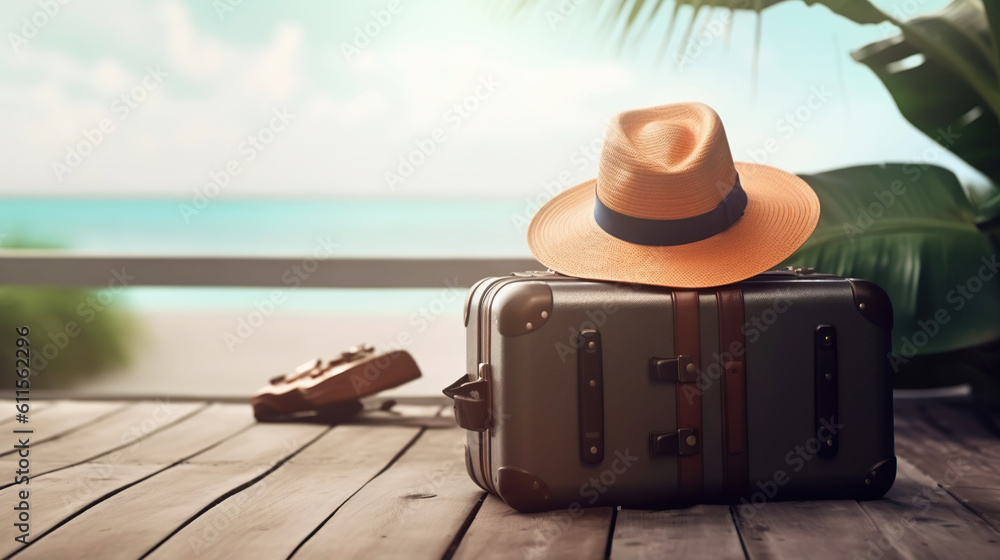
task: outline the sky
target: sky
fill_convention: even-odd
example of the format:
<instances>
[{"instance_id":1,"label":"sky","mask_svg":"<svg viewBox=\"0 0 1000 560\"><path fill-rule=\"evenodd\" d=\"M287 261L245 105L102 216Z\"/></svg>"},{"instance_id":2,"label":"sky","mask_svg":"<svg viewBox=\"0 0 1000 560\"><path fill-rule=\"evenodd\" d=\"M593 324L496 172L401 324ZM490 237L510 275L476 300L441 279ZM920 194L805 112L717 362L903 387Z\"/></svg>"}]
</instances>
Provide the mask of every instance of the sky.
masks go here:
<instances>
[{"instance_id":1,"label":"sky","mask_svg":"<svg viewBox=\"0 0 1000 560\"><path fill-rule=\"evenodd\" d=\"M671 47L662 47L667 18L654 19L646 39L622 46L590 4L554 0L513 15L489 2L415 0L254 2L235 0L102 0L7 0L0 6L0 27L6 39L0 50L1 196L225 198L296 197L531 197L592 178L605 122L618 111L680 101L705 101L721 114L735 159L757 161L801 173L882 161L932 161L956 170L964 181L981 181L974 171L907 124L874 73L850 59L849 51L894 34L892 28L856 25L822 7L787 1L765 11L757 88L751 71L755 14L736 13L728 42L724 34L728 12L703 10L692 31L695 48L678 61L678 43L692 12L683 7ZM879 6L911 16L939 9L946 0L882 0Z\"/></svg>"}]
</instances>

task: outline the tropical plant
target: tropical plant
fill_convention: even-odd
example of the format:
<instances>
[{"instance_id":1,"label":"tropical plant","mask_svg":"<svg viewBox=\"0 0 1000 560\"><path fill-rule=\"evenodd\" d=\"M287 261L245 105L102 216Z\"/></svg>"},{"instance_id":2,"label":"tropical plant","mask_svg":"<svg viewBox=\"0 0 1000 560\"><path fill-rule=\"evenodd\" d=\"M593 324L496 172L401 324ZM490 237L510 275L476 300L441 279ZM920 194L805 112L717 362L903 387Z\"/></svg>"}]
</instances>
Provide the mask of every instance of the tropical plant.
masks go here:
<instances>
[{"instance_id":1,"label":"tropical plant","mask_svg":"<svg viewBox=\"0 0 1000 560\"><path fill-rule=\"evenodd\" d=\"M4 379L7 387L13 387L16 376L14 339L16 329L28 326L31 354L31 388L67 388L82 380L128 362L131 345L135 331L130 318L116 301L108 302L97 293L82 289L26 287L0 287L0 333L4 333L0 340L12 343L0 345L0 379ZM51 244L15 239L4 241L3 249L54 248Z\"/></svg>"},{"instance_id":2,"label":"tropical plant","mask_svg":"<svg viewBox=\"0 0 1000 560\"><path fill-rule=\"evenodd\" d=\"M955 175L945 168L920 163L867 165L802 176L816 191L822 203L822 214L816 232L786 264L813 267L824 272L870 279L887 289L895 309L894 349L898 384L932 384L967 380L997 396L999 383L990 375L1000 363L1000 274L996 269L1000 224L1000 54L1000 1L956 0L937 13L906 19L884 12L867 0L676 0L662 36L667 50L682 5L692 6L690 21L677 49L685 51L698 16L704 9L749 10L757 13L757 54L759 50L761 12L782 1L801 1L808 5L819 4L856 23L896 26L900 34L866 46L851 54L855 60L869 67L888 89L904 117L922 132L981 172L993 184L985 186L961 185ZM661 0L605 0L598 8L609 29L615 30L623 44L646 37L658 15L672 4ZM542 3L521 0L517 9Z\"/></svg>"}]
</instances>

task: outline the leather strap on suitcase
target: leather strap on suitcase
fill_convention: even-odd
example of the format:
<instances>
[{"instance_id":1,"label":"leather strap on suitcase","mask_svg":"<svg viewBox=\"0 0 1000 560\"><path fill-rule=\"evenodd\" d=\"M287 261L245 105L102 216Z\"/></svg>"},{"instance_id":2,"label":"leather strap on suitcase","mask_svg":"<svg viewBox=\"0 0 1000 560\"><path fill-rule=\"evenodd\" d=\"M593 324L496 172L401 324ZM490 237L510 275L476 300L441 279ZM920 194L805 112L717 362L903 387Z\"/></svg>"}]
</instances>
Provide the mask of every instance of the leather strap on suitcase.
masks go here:
<instances>
[{"instance_id":1,"label":"leather strap on suitcase","mask_svg":"<svg viewBox=\"0 0 1000 560\"><path fill-rule=\"evenodd\" d=\"M723 454L724 472L723 483L725 496L729 499L735 499L746 494L749 482L748 467L746 418L746 377L745 373L746 345L742 328L744 324L744 306L742 289L726 287L718 290L717 295L719 313L720 353L722 357L723 439L725 449Z\"/></svg>"},{"instance_id":2,"label":"leather strap on suitcase","mask_svg":"<svg viewBox=\"0 0 1000 560\"><path fill-rule=\"evenodd\" d=\"M701 372L700 351L700 335L698 293L694 291L676 291L672 292L674 320L674 351L677 356L690 356L693 367L692 371ZM698 440L702 437L702 395L696 383L678 383L676 394L676 419L678 429L684 428L691 429L691 435L686 436L689 446L701 445ZM682 454L678 456L678 497L682 500L694 500L701 496L703 491L703 457L700 452L687 455Z\"/></svg>"}]
</instances>

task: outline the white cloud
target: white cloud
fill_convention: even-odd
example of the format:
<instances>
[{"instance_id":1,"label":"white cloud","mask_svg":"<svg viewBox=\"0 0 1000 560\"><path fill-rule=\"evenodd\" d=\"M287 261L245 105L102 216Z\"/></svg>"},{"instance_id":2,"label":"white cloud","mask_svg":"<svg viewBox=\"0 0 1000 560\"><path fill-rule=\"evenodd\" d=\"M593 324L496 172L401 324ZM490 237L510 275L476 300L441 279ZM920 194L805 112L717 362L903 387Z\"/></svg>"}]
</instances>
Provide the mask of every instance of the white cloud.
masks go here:
<instances>
[{"instance_id":1,"label":"white cloud","mask_svg":"<svg viewBox=\"0 0 1000 560\"><path fill-rule=\"evenodd\" d=\"M773 131L777 118L804 101L813 80L834 75L819 64L799 72L790 65L779 39L765 41L761 61L760 101L750 101L748 55L736 50L751 43L734 28L734 53L707 52L682 73L635 63L629 55L612 58L581 50L537 51L510 32L479 37L474 27L450 25L425 32L416 9L349 62L344 60L338 41L319 42L307 35L305 22L276 20L266 41L239 45L201 28L184 2L163 0L148 10L131 1L86 12L89 23L105 17L109 32L126 32L139 56L105 56L91 61L66 50L27 48L15 57L6 52L0 61L20 76L23 82L0 81L0 114L8 129L0 139L0 150L9 155L0 192L15 194L118 194L186 197L232 157L247 135L267 125L272 108L286 106L298 117L231 185L226 197L269 195L390 195L382 175L437 126L447 130L447 142L398 190L397 195L531 194L564 169L581 181L595 169L570 163L571 153L601 135L607 117L623 109L686 100L706 101L722 114L737 160ZM930 144L900 119L883 87L862 68L846 67L856 126L847 121L839 98L827 106L768 162L796 171L911 156ZM56 181L50 167L83 132L110 115L113 98L141 83L146 66L160 64L170 74L158 88L63 182ZM471 96L484 78L500 84L457 129L444 118L447 110ZM860 124L880 123L879 134L859 135ZM65 16L58 25L76 25L78 20ZM888 146L882 139L889 136L903 139Z\"/></svg>"}]
</instances>

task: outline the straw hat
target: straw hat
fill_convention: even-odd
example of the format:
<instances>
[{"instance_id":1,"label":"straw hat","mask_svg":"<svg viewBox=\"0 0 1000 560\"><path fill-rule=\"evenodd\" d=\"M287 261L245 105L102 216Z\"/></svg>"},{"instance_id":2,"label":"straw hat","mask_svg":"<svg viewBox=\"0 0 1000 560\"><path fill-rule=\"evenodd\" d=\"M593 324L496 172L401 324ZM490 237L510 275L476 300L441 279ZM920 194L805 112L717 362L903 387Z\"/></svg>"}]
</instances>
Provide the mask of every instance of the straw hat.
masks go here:
<instances>
[{"instance_id":1,"label":"straw hat","mask_svg":"<svg viewBox=\"0 0 1000 560\"><path fill-rule=\"evenodd\" d=\"M821 212L817 196L805 182L790 173L765 165L733 161L723 126L715 110L701 103L681 103L619 113L606 130L597 178L563 191L539 209L529 225L528 240L531 251L539 262L558 272L576 277L688 288L708 287L737 282L774 267L793 253L812 234Z\"/></svg>"}]
</instances>

